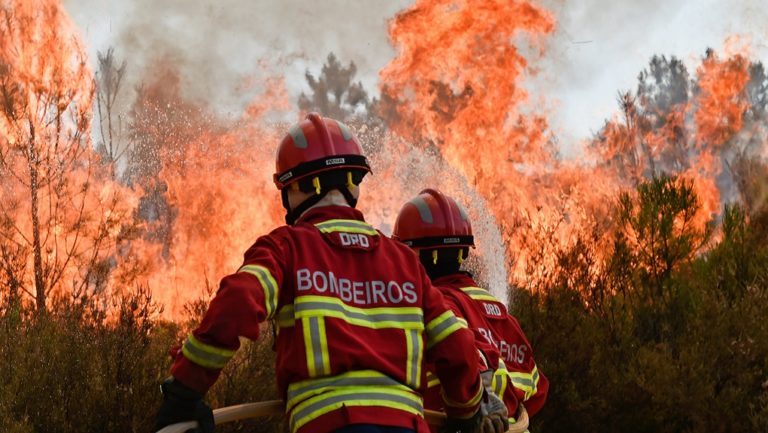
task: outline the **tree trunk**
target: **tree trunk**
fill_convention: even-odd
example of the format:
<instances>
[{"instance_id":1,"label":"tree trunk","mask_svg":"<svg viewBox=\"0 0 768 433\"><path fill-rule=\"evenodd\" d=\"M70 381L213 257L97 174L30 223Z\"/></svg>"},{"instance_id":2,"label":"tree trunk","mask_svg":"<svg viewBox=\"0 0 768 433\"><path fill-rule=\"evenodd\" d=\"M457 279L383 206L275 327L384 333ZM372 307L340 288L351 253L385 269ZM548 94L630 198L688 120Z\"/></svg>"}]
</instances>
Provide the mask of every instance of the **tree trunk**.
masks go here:
<instances>
[{"instance_id":1,"label":"tree trunk","mask_svg":"<svg viewBox=\"0 0 768 433\"><path fill-rule=\"evenodd\" d=\"M38 204L39 178L39 166L38 153L34 143L34 129L30 128L32 133L29 142L28 162L30 171L31 210L32 224L34 266L35 292L36 306L39 313L45 311L46 301L46 289L44 283L42 257L42 250L40 236L40 225Z\"/></svg>"}]
</instances>

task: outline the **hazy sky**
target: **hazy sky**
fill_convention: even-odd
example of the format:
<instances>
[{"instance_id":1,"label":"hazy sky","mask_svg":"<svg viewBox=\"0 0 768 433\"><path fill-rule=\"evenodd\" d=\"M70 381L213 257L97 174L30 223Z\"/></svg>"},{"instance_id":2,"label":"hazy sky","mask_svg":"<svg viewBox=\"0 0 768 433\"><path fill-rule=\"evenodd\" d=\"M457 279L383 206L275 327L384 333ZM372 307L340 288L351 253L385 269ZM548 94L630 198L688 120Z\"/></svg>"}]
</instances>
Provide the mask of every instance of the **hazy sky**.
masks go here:
<instances>
[{"instance_id":1,"label":"hazy sky","mask_svg":"<svg viewBox=\"0 0 768 433\"><path fill-rule=\"evenodd\" d=\"M130 1L64 0L67 10L83 31L91 56L95 61L95 52L114 46L119 56L128 59L134 81L147 62L159 57L169 58L183 67L188 91L199 97L225 103L241 97L238 86L245 75L264 67L285 76L292 95L297 95L305 86L303 74L307 67L316 74L329 51L334 51L343 62L354 61L358 66L358 76L369 89L375 89L377 73L396 53L387 40L386 21L412 0L330 0L318 1L192 0L134 0ZM707 47L721 49L727 37L735 35L751 40L752 58L768 62L768 14L762 0L636 0L632 1L602 0L542 0L542 4L553 12L558 23L543 59L536 60L533 64L541 73L528 84L536 105L548 107L551 124L566 154L572 154L578 143L600 127L603 120L615 113L617 91L635 88L637 75L653 54L675 55L685 60L692 72Z\"/></svg>"}]
</instances>

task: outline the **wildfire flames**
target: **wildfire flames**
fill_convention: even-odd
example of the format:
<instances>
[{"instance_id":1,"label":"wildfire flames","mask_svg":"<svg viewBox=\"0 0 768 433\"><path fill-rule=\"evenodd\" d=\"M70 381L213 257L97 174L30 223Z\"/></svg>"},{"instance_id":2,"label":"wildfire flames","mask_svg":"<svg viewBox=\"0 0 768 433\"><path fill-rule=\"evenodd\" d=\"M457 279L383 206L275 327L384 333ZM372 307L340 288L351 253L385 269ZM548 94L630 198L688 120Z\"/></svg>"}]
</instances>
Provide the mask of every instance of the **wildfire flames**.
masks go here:
<instances>
[{"instance_id":1,"label":"wildfire flames","mask_svg":"<svg viewBox=\"0 0 768 433\"><path fill-rule=\"evenodd\" d=\"M394 17L388 33L398 55L380 72L381 114L386 126L353 124L373 161L374 176L365 182L361 206L371 222L387 231L402 203L426 186L436 186L455 196L470 209L479 243L475 268L491 287L501 294L510 282L533 289L553 265L556 251L571 245L590 228L613 229L611 209L620 191L631 191L640 180L668 172L691 181L702 203L693 223L702 227L720 214L723 202L735 200L728 166L735 156L750 153L765 156L765 145L748 126L750 63L745 53L709 54L695 72L695 95L653 112L653 101L623 99L623 115L607 122L581 162L560 160L548 129L547 114L525 111L528 95L522 86L530 62L516 47L526 43L543 56L543 42L555 29L555 19L547 11L526 0L481 2L422 0ZM181 96L179 78L172 65L159 64L138 94L137 125L131 132L140 159L137 173L129 173L130 187L103 164L92 148L89 120L93 112L93 73L87 69L76 31L56 0L32 2L16 0L3 3L0 45L0 75L5 97L0 129L2 208L2 280L34 296L40 283L52 294L89 289L114 291L146 284L170 317L180 317L185 303L204 296L204 289L215 290L219 279L239 266L243 251L260 235L281 223L283 214L272 180L274 150L286 126L267 122L274 111L292 112L282 79L265 78L259 82L264 91L236 121L223 121ZM82 273L95 263L105 277Z\"/></svg>"},{"instance_id":2,"label":"wildfire flames","mask_svg":"<svg viewBox=\"0 0 768 433\"><path fill-rule=\"evenodd\" d=\"M3 98L0 113L0 203L0 251L4 296L32 295L43 306L47 297L63 289L76 294L89 290L102 291L119 286L108 282L109 257L120 237L123 221L129 219L136 202L136 194L118 183L109 181L106 168L101 166L90 144L90 117L93 92L93 75L86 65L86 60L73 25L56 1L31 2L16 0L0 4L0 89Z\"/></svg>"}]
</instances>

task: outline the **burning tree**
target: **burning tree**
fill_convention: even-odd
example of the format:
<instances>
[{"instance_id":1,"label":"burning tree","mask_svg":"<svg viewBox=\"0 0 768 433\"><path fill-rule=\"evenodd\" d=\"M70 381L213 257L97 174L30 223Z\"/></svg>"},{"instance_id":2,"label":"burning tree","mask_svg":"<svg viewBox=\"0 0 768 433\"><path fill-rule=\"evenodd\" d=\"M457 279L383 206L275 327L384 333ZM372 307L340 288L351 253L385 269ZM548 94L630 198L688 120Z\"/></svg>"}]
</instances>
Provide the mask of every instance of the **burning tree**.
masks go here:
<instances>
[{"instance_id":1,"label":"burning tree","mask_svg":"<svg viewBox=\"0 0 768 433\"><path fill-rule=\"evenodd\" d=\"M113 263L109 252L120 239L124 223L130 221L131 201L99 165L90 143L90 117L94 91L93 77L71 23L57 2L49 0L34 2L14 0L0 4L0 94L2 98L0 109L0 186L3 198L0 209L0 280L11 290L6 296L17 299L25 293L33 297L38 311L44 311L49 297L60 289L77 295L105 289Z\"/></svg>"},{"instance_id":2,"label":"burning tree","mask_svg":"<svg viewBox=\"0 0 768 433\"><path fill-rule=\"evenodd\" d=\"M765 156L761 154L766 135L765 103L767 82L762 63L752 63L741 54L721 58L708 49L692 79L681 61L675 57L653 56L648 67L640 73L637 91L620 93L621 118L607 121L592 143L592 148L599 154L603 166L611 168L632 185L665 174L681 175L694 180L695 189L702 202L703 219L720 212L721 203L743 199L743 176L740 172L748 161L757 161Z\"/></svg>"}]
</instances>

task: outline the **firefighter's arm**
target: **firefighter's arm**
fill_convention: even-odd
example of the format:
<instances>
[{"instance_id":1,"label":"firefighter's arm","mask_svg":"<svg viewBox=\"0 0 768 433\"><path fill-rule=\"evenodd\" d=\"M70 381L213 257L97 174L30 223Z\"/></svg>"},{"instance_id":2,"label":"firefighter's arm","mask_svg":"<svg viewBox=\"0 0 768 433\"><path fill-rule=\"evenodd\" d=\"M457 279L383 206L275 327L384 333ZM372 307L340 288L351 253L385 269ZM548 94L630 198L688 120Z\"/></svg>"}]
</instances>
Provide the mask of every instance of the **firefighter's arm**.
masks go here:
<instances>
[{"instance_id":1,"label":"firefighter's arm","mask_svg":"<svg viewBox=\"0 0 768 433\"><path fill-rule=\"evenodd\" d=\"M517 319L510 315L510 318L517 334L513 341L517 341L519 345L523 345L529 348L528 353L523 364L512 369L508 373L510 383L514 388L515 394L519 401L522 402L530 416L535 415L543 406L546 400L549 386L549 382L542 372L540 372L534 358L532 347L528 341L521 328Z\"/></svg>"},{"instance_id":2,"label":"firefighter's arm","mask_svg":"<svg viewBox=\"0 0 768 433\"><path fill-rule=\"evenodd\" d=\"M171 370L172 376L181 383L204 395L217 379L221 370L233 356L240 345L239 337L245 337L255 341L259 335L259 324L274 315L278 305L279 288L282 283L285 255L273 235L261 237L245 254L244 262L237 272L222 279L220 286L201 323L185 340Z\"/></svg>"},{"instance_id":3,"label":"firefighter's arm","mask_svg":"<svg viewBox=\"0 0 768 433\"><path fill-rule=\"evenodd\" d=\"M475 341L475 345L481 358L481 368L483 371L488 370L498 370L499 365L500 354L496 346L488 342L478 329L473 327L472 330Z\"/></svg>"},{"instance_id":4,"label":"firefighter's arm","mask_svg":"<svg viewBox=\"0 0 768 433\"><path fill-rule=\"evenodd\" d=\"M536 369L537 377L534 392L523 403L529 415L532 416L536 414L544 405L548 394L549 382L545 375Z\"/></svg>"},{"instance_id":5,"label":"firefighter's arm","mask_svg":"<svg viewBox=\"0 0 768 433\"><path fill-rule=\"evenodd\" d=\"M434 288L425 275L424 282L424 298L423 309L425 316L426 357L428 362L432 364L442 386L442 395L448 417L467 419L477 413L483 393L483 387L479 372L480 358L475 347L473 334L455 315L447 306L443 296L438 289Z\"/></svg>"},{"instance_id":6,"label":"firefighter's arm","mask_svg":"<svg viewBox=\"0 0 768 433\"><path fill-rule=\"evenodd\" d=\"M469 323L466 319L467 315L463 309L460 302L451 296L450 292L445 293L441 292L444 296L445 304L454 314L460 323L471 330L473 334L476 348L480 357L480 367L481 371L489 370L495 370L498 368L500 355L498 349L485 338L474 323Z\"/></svg>"}]
</instances>

